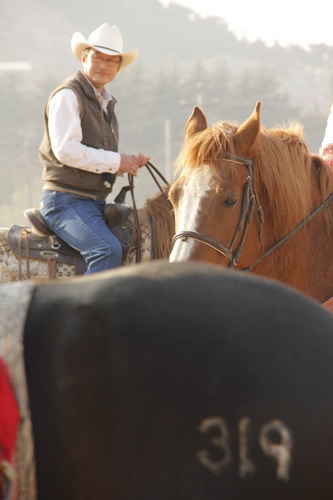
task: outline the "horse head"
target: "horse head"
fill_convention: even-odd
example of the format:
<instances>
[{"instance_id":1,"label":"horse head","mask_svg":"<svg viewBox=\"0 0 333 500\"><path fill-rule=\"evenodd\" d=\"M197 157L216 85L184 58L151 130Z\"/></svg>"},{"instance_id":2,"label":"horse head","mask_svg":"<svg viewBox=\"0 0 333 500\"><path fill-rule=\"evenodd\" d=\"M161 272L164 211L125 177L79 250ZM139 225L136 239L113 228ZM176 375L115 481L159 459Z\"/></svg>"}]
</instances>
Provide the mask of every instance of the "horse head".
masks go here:
<instances>
[{"instance_id":1,"label":"horse head","mask_svg":"<svg viewBox=\"0 0 333 500\"><path fill-rule=\"evenodd\" d=\"M184 146L179 158L178 165L181 175L170 190L170 198L174 206L176 221L176 233L173 250L170 257L170 261L194 259L205 260L225 265L237 264L244 249L245 237L254 229L250 224L255 203L259 206L259 201L254 190L252 164L251 159L254 153L258 134L260 129L260 101L249 118L241 125L237 127L224 123L208 128L206 117L202 110L196 106L186 124ZM260 240L257 235L252 239L254 243L247 247L247 259L242 259L244 263L258 255Z\"/></svg>"}]
</instances>

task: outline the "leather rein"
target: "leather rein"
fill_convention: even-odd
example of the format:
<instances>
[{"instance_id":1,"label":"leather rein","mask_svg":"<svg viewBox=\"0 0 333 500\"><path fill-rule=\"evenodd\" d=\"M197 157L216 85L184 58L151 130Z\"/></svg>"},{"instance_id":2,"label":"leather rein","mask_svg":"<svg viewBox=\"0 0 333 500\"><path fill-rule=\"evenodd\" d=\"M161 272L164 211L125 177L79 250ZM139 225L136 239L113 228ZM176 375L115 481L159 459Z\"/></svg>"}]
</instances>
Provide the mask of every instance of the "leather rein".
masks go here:
<instances>
[{"instance_id":1,"label":"leather rein","mask_svg":"<svg viewBox=\"0 0 333 500\"><path fill-rule=\"evenodd\" d=\"M259 218L259 229L258 227L259 242L262 238L262 227L264 223L264 215L256 191L253 179L253 167L252 160L240 157L226 154L222 160L238 163L243 165L247 168L248 174L243 190L242 205L240 217L231 244L227 247L206 235L195 231L181 231L175 234L173 238L173 244L179 239L185 241L189 238L194 239L212 248L227 258L229 262L227 267L237 266L239 260L243 249L249 225L251 223L254 207L256 205ZM280 247L311 221L333 201L333 193L331 193L314 211L285 236L266 251L251 265L240 270L244 271L250 271L269 255ZM241 236L238 246L234 248L239 235Z\"/></svg>"}]
</instances>

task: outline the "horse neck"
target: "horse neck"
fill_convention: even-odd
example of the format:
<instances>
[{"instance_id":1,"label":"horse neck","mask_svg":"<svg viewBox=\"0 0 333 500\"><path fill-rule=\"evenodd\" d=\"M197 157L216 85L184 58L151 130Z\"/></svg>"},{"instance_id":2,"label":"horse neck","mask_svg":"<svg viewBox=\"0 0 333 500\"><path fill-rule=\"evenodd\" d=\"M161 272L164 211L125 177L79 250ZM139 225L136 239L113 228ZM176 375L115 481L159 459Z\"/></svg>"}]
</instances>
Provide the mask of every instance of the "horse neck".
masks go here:
<instances>
[{"instance_id":1,"label":"horse neck","mask_svg":"<svg viewBox=\"0 0 333 500\"><path fill-rule=\"evenodd\" d=\"M298 289L313 298L321 302L333 296L333 229L327 227L327 223L323 215L318 215L316 218L287 241L278 249L274 251L265 259L258 266L254 271L259 274L266 276ZM263 253L272 246L273 242L269 242L264 245Z\"/></svg>"}]
</instances>

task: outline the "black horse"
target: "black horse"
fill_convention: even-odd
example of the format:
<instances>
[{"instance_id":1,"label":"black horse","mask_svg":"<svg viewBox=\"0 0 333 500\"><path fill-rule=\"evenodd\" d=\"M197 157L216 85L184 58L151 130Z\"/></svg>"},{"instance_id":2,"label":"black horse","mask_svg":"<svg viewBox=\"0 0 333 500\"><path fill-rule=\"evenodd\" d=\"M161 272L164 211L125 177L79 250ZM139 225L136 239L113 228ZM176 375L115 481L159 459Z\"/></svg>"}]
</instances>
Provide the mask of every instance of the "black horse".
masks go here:
<instances>
[{"instance_id":1,"label":"black horse","mask_svg":"<svg viewBox=\"0 0 333 500\"><path fill-rule=\"evenodd\" d=\"M332 464L333 460L333 316L311 300L288 288L261 278L225 270L217 266L192 262L171 264L160 261L92 276L36 285L25 323L25 360L35 445L38 500L282 500L331 500L333 496Z\"/></svg>"}]
</instances>

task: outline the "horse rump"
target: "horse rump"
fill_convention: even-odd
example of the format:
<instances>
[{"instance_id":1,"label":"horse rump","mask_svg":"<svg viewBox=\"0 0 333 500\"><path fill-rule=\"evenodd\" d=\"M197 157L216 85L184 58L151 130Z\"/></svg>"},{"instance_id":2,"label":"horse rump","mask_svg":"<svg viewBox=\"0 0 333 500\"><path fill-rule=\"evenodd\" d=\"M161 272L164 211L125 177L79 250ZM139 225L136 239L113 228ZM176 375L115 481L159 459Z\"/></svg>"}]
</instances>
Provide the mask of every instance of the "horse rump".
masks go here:
<instances>
[{"instance_id":1,"label":"horse rump","mask_svg":"<svg viewBox=\"0 0 333 500\"><path fill-rule=\"evenodd\" d=\"M331 465L333 460L332 393L333 316L311 300L289 288L253 275L246 275L209 264L156 261L93 276L37 285L31 303L25 323L25 361L35 444L38 500L108 500L215 500L223 498L234 500L292 500L332 499L333 493Z\"/></svg>"}]
</instances>

